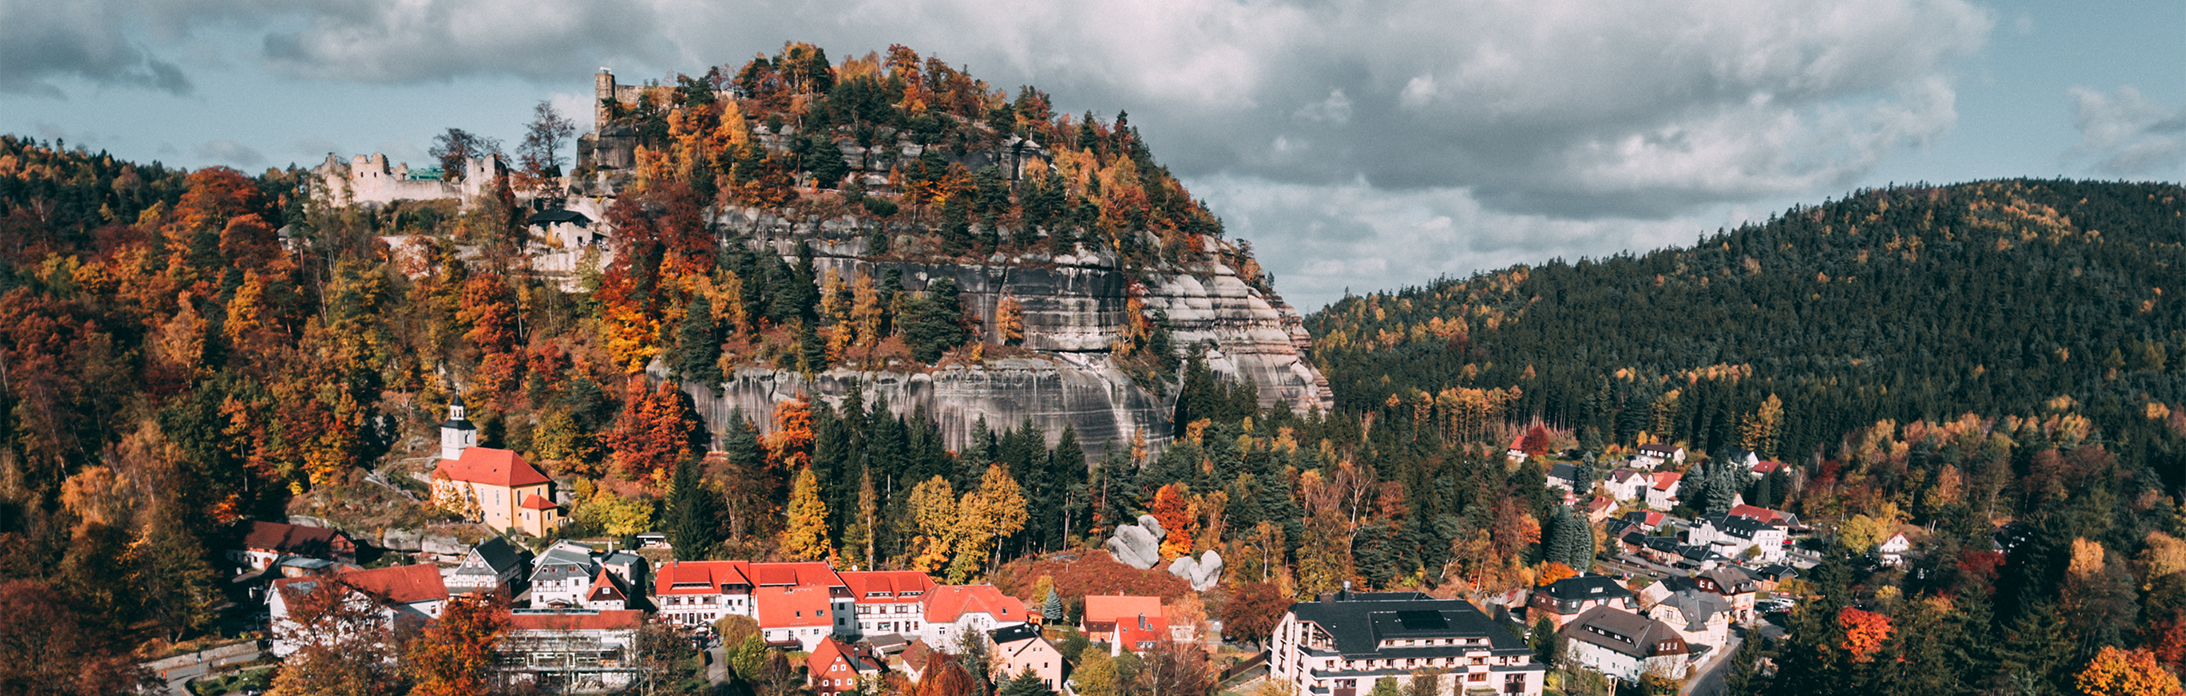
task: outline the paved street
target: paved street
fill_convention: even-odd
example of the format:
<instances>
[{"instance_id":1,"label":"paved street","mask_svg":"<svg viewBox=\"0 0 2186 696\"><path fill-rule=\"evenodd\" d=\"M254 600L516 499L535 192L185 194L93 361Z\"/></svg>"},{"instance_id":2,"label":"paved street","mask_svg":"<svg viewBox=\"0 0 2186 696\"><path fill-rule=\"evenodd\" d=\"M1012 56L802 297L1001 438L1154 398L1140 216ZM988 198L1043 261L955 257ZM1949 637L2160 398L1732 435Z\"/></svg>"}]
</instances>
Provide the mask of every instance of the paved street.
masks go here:
<instances>
[{"instance_id":1,"label":"paved street","mask_svg":"<svg viewBox=\"0 0 2186 696\"><path fill-rule=\"evenodd\" d=\"M1696 668L1696 674L1688 680L1681 693L1696 696L1716 696L1723 693L1725 685L1724 679L1730 663L1729 657L1739 649L1742 639L1734 634L1728 638L1723 646L1708 656L1708 660Z\"/></svg>"},{"instance_id":2,"label":"paved street","mask_svg":"<svg viewBox=\"0 0 2186 696\"><path fill-rule=\"evenodd\" d=\"M214 668L257 660L263 653L256 642L252 641L161 659L140 665L159 676L168 686L168 693L188 695L186 684L191 680L203 677Z\"/></svg>"}]
</instances>

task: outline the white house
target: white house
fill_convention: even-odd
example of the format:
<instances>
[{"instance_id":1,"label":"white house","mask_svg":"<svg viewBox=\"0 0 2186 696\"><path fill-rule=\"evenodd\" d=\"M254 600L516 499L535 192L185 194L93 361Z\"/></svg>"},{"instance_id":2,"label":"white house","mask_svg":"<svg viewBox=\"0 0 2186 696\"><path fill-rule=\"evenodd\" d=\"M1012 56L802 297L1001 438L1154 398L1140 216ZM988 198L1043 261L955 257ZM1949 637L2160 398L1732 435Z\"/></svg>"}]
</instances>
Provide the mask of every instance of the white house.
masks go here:
<instances>
[{"instance_id":1,"label":"white house","mask_svg":"<svg viewBox=\"0 0 2186 696\"><path fill-rule=\"evenodd\" d=\"M1704 645L1712 649L1722 647L1727 639L1734 612L1731 603L1719 595L1688 587L1668 594L1647 610L1647 616L1668 625L1691 645Z\"/></svg>"},{"instance_id":2,"label":"white house","mask_svg":"<svg viewBox=\"0 0 2186 696\"><path fill-rule=\"evenodd\" d=\"M459 593L480 592L499 592L505 597L514 597L514 583L525 574L529 554L500 536L490 537L467 553L464 560L445 580L450 591Z\"/></svg>"},{"instance_id":3,"label":"white house","mask_svg":"<svg viewBox=\"0 0 2186 696\"><path fill-rule=\"evenodd\" d=\"M494 648L501 658L499 669L523 680L540 681L550 679L572 691L586 693L618 691L631 685L642 672L642 663L636 659L637 637L644 620L644 611L630 610L536 612L520 610L512 613Z\"/></svg>"},{"instance_id":4,"label":"white house","mask_svg":"<svg viewBox=\"0 0 2186 696\"><path fill-rule=\"evenodd\" d=\"M1883 563L1889 565L1902 565L1905 561L1904 554L1912 548L1908 537L1901 532L1893 535L1878 545L1877 550Z\"/></svg>"},{"instance_id":5,"label":"white house","mask_svg":"<svg viewBox=\"0 0 2186 696\"><path fill-rule=\"evenodd\" d=\"M1668 510L1678 505L1681 488L1681 474L1676 472L1655 472L1652 477L1652 484L1645 492L1647 505L1656 509Z\"/></svg>"},{"instance_id":6,"label":"white house","mask_svg":"<svg viewBox=\"0 0 2186 696\"><path fill-rule=\"evenodd\" d=\"M529 581L531 594L530 604L532 608L566 607L581 607L600 568L590 548L573 542L558 541L535 560Z\"/></svg>"},{"instance_id":7,"label":"white house","mask_svg":"<svg viewBox=\"0 0 2186 696\"><path fill-rule=\"evenodd\" d=\"M925 573L914 571L842 571L837 574L849 587L855 602L856 635L863 637L891 635L920 635L923 627L925 595L935 588L935 583Z\"/></svg>"},{"instance_id":8,"label":"white house","mask_svg":"<svg viewBox=\"0 0 2186 696\"><path fill-rule=\"evenodd\" d=\"M291 606L306 595L323 591L344 592L343 601L378 605L383 617L390 625L404 617L437 619L449 596L438 568L432 563L365 570L352 570L331 576L311 576L276 580L267 593L268 610L274 635L273 652L277 657L285 657L302 646L290 639L296 632L307 628L291 616Z\"/></svg>"},{"instance_id":9,"label":"white house","mask_svg":"<svg viewBox=\"0 0 2186 696\"><path fill-rule=\"evenodd\" d=\"M1673 679L1683 679L1687 670L1687 658L1691 651L1687 642L1676 630L1660 621L1611 607L1596 607L1585 612L1561 629L1560 634L1568 640L1568 658L1580 665L1628 683L1634 683L1649 673Z\"/></svg>"},{"instance_id":10,"label":"white house","mask_svg":"<svg viewBox=\"0 0 2186 696\"><path fill-rule=\"evenodd\" d=\"M1708 546L1727 558L1752 557L1766 563L1782 561L1787 533L1783 528L1750 518L1718 513L1700 516L1688 533L1689 544Z\"/></svg>"},{"instance_id":11,"label":"white house","mask_svg":"<svg viewBox=\"0 0 2186 696\"><path fill-rule=\"evenodd\" d=\"M929 645L952 650L964 634L974 632L985 634L997 629L1024 623L1027 619L1027 611L1020 600L1002 593L992 585L936 586L927 593L919 636Z\"/></svg>"},{"instance_id":12,"label":"white house","mask_svg":"<svg viewBox=\"0 0 2186 696\"><path fill-rule=\"evenodd\" d=\"M1617 501L1628 501L1642 498L1647 490L1653 485L1652 473L1621 467L1612 471L1602 484Z\"/></svg>"},{"instance_id":13,"label":"white house","mask_svg":"<svg viewBox=\"0 0 2186 696\"><path fill-rule=\"evenodd\" d=\"M1652 443L1638 446L1637 454L1632 459L1632 466L1649 469L1654 469L1666 463L1683 464L1686 458L1686 451L1681 447L1664 443Z\"/></svg>"},{"instance_id":14,"label":"white house","mask_svg":"<svg viewBox=\"0 0 2186 696\"><path fill-rule=\"evenodd\" d=\"M1437 693L1448 695L1483 692L1540 696L1548 666L1535 661L1525 642L1503 629L1471 603L1460 599L1438 600L1416 592L1351 593L1347 590L1312 601L1294 603L1278 624L1269 643L1268 679L1291 689L1300 696L1360 696L1371 692L1384 679L1407 685L1415 670L1441 671Z\"/></svg>"}]
</instances>

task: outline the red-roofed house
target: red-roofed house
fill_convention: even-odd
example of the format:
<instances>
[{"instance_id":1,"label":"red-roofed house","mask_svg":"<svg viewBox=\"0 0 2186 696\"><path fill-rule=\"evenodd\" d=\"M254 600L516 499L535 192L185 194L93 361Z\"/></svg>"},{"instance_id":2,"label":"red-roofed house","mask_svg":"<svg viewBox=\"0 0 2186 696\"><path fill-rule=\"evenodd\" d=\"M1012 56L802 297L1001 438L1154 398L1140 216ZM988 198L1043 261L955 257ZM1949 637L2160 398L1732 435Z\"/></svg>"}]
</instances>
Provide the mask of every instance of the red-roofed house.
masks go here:
<instances>
[{"instance_id":1,"label":"red-roofed house","mask_svg":"<svg viewBox=\"0 0 2186 696\"><path fill-rule=\"evenodd\" d=\"M767 586L756 589L752 598L757 611L756 620L766 641L770 644L784 646L794 644L806 652L814 650L820 642L835 634L839 623L847 623L849 619L832 611L834 604L828 588L813 586Z\"/></svg>"},{"instance_id":2,"label":"red-roofed house","mask_svg":"<svg viewBox=\"0 0 2186 696\"><path fill-rule=\"evenodd\" d=\"M227 551L228 558L253 570L265 570L280 562L281 558L294 556L350 563L355 563L356 546L347 536L336 530L272 522L251 521L243 524L240 548Z\"/></svg>"},{"instance_id":3,"label":"red-roofed house","mask_svg":"<svg viewBox=\"0 0 2186 696\"><path fill-rule=\"evenodd\" d=\"M563 612L514 612L495 646L504 666L529 674L536 683L550 682L576 692L616 691L632 685L641 668L633 656L645 612L635 610Z\"/></svg>"},{"instance_id":4,"label":"red-roofed house","mask_svg":"<svg viewBox=\"0 0 2186 696\"><path fill-rule=\"evenodd\" d=\"M1529 456L1523 445L1523 435L1512 441L1507 450L1506 455L1508 460L1514 462L1524 462Z\"/></svg>"},{"instance_id":5,"label":"red-roofed house","mask_svg":"<svg viewBox=\"0 0 2186 696\"><path fill-rule=\"evenodd\" d=\"M550 480L514 451L476 447L476 430L464 419L464 402L458 397L449 404L449 419L441 425L443 443L442 456L431 477L434 501L445 509L459 510L496 530L521 532L542 537L560 523L558 509L551 504Z\"/></svg>"},{"instance_id":6,"label":"red-roofed house","mask_svg":"<svg viewBox=\"0 0 2186 696\"><path fill-rule=\"evenodd\" d=\"M1676 472L1656 472L1653 477L1652 486L1645 492L1647 504L1651 507L1662 510L1669 510L1677 504L1679 499L1681 474Z\"/></svg>"},{"instance_id":7,"label":"red-roofed house","mask_svg":"<svg viewBox=\"0 0 2186 696\"><path fill-rule=\"evenodd\" d=\"M627 596L619 586L617 576L603 568L587 590L582 604L586 609L595 611L622 610L627 608Z\"/></svg>"},{"instance_id":8,"label":"red-roofed house","mask_svg":"<svg viewBox=\"0 0 2186 696\"><path fill-rule=\"evenodd\" d=\"M1600 523L1609 518L1616 508L1615 501L1603 496L1593 496L1581 506L1581 510L1589 521L1593 523Z\"/></svg>"},{"instance_id":9,"label":"red-roofed house","mask_svg":"<svg viewBox=\"0 0 2186 696\"><path fill-rule=\"evenodd\" d=\"M1732 507L1728 512L1729 516L1749 519L1776 527L1783 528L1799 527L1800 523L1796 516L1788 513L1747 504L1739 504Z\"/></svg>"},{"instance_id":10,"label":"red-roofed house","mask_svg":"<svg viewBox=\"0 0 2186 696\"><path fill-rule=\"evenodd\" d=\"M789 595L777 592L761 597L757 591L767 588L814 588L825 601L832 634L851 636L857 629L851 588L825 563L753 563L741 561L670 562L655 569L654 592L660 614L667 622L688 625L709 625L729 614L759 618L763 629L767 624L760 612L767 610L760 603L786 599ZM799 609L790 608L792 619ZM799 599L800 604L811 600Z\"/></svg>"},{"instance_id":11,"label":"red-roofed house","mask_svg":"<svg viewBox=\"0 0 2186 696\"><path fill-rule=\"evenodd\" d=\"M1765 460L1757 463L1750 471L1751 475L1755 478L1762 478L1784 467L1782 462L1770 460Z\"/></svg>"},{"instance_id":12,"label":"red-roofed house","mask_svg":"<svg viewBox=\"0 0 2186 696\"><path fill-rule=\"evenodd\" d=\"M1024 623L1027 619L1027 612L1021 601L1002 593L992 585L936 586L927 594L920 636L927 644L935 646L955 646L961 635L971 631L986 632L1000 628Z\"/></svg>"},{"instance_id":13,"label":"red-roofed house","mask_svg":"<svg viewBox=\"0 0 2186 696\"><path fill-rule=\"evenodd\" d=\"M1136 653L1151 648L1169 637L1168 624L1164 608L1157 597L1109 595L1088 595L1084 599L1081 629L1090 639L1109 643L1111 654L1119 654L1126 649Z\"/></svg>"},{"instance_id":14,"label":"red-roofed house","mask_svg":"<svg viewBox=\"0 0 2186 696\"><path fill-rule=\"evenodd\" d=\"M297 648L278 637L290 633L282 627L289 621L289 605L304 595L318 591L331 582L352 590L344 601L362 601L376 604L390 623L406 616L427 619L437 618L449 596L437 566L430 563L365 570L359 569L345 571L334 576L313 576L275 580L267 594L268 608L276 637L274 651L277 656L285 656Z\"/></svg>"},{"instance_id":15,"label":"red-roofed house","mask_svg":"<svg viewBox=\"0 0 2186 696\"><path fill-rule=\"evenodd\" d=\"M926 574L915 571L844 571L837 574L849 588L854 602L858 636L901 635L917 635L922 628L925 597L936 585Z\"/></svg>"},{"instance_id":16,"label":"red-roofed house","mask_svg":"<svg viewBox=\"0 0 2186 696\"><path fill-rule=\"evenodd\" d=\"M882 673L880 657L872 651L871 646L862 644L846 644L832 637L828 637L821 640L806 658L807 680L816 696L834 696L839 693L865 691L879 682Z\"/></svg>"}]
</instances>

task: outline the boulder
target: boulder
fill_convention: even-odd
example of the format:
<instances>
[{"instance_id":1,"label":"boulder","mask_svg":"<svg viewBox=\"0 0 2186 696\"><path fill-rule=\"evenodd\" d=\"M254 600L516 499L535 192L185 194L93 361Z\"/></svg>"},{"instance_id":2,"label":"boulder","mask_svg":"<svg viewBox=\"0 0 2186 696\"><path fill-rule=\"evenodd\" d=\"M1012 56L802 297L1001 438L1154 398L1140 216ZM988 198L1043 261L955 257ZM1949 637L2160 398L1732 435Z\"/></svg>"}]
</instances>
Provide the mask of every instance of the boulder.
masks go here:
<instances>
[{"instance_id":1,"label":"boulder","mask_svg":"<svg viewBox=\"0 0 2186 696\"><path fill-rule=\"evenodd\" d=\"M1177 558L1168 568L1168 572L1187 581L1195 591L1207 591L1219 583L1223 562L1218 553L1210 549L1197 560L1187 556Z\"/></svg>"},{"instance_id":2,"label":"boulder","mask_svg":"<svg viewBox=\"0 0 2186 696\"><path fill-rule=\"evenodd\" d=\"M1160 541L1165 535L1158 522L1149 516L1141 516L1137 525L1129 524L1119 525L1110 539L1103 546L1119 562L1141 569L1152 569L1161 562Z\"/></svg>"}]
</instances>

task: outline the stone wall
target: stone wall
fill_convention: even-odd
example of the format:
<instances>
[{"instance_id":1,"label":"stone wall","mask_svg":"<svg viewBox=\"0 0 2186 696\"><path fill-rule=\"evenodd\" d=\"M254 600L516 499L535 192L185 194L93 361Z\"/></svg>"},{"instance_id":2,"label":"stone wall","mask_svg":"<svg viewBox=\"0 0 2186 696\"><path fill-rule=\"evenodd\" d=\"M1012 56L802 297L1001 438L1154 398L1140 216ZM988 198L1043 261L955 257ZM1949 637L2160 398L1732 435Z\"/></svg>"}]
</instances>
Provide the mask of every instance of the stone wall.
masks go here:
<instances>
[{"instance_id":1,"label":"stone wall","mask_svg":"<svg viewBox=\"0 0 2186 696\"><path fill-rule=\"evenodd\" d=\"M317 182L313 192L335 206L360 205L383 205L398 200L429 200L452 199L462 201L466 206L489 186L495 174L504 168L497 155L467 160L464 179L458 181L409 179L409 169L406 162L390 166L385 154L355 155L345 164L334 153L329 153L325 162L311 170Z\"/></svg>"}]
</instances>

